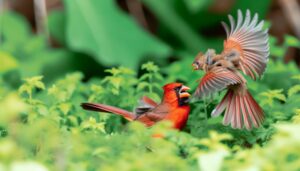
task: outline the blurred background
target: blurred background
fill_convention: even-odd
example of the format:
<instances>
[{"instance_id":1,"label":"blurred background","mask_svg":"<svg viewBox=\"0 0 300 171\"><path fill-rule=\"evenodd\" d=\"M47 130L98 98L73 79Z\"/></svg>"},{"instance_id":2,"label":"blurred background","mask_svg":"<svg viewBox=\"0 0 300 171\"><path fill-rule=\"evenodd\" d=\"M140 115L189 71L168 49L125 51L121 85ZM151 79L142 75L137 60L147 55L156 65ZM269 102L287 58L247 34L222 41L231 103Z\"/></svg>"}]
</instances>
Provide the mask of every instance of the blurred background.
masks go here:
<instances>
[{"instance_id":1,"label":"blurred background","mask_svg":"<svg viewBox=\"0 0 300 171\"><path fill-rule=\"evenodd\" d=\"M300 139L299 134L300 126L300 52L300 0L139 0L0 0L0 171L36 171L55 170L59 171L104 170L112 171L117 170L201 170L205 171L218 170L300 170ZM211 112L223 96L218 94L212 99L192 101L190 115L185 129L178 133L171 131L162 125L152 129L147 129L136 123L130 124L119 116L81 110L80 103L88 101L108 104L132 111L142 96L146 95L159 102L162 91L161 86L170 82L179 81L190 87L192 92L198 84L197 80L202 77L203 72L192 72L191 63L198 52L212 48L220 52L226 35L220 21L228 22L228 13L236 17L238 8L245 14L246 9L250 9L252 16L258 12L260 20L265 20L265 27L270 32L270 59L262 79L256 82L247 77L248 88L264 110L266 118L262 126L251 131L233 129L222 124L222 117L210 117ZM157 132L166 131L166 139L153 139L152 135Z\"/></svg>"},{"instance_id":2,"label":"blurred background","mask_svg":"<svg viewBox=\"0 0 300 171\"><path fill-rule=\"evenodd\" d=\"M137 70L142 63L151 60L161 66L166 66L183 58L191 58L200 51L204 51L208 48L215 48L219 53L222 49L225 32L220 23L222 21L228 22L227 15L231 13L234 17L239 9L250 9L253 15L258 12L260 19L266 19L265 27L270 29L271 56L280 56L280 60L300 64L299 50L296 38L300 38L300 6L299 0L267 0L261 1L239 0L169 0L163 1L141 0L92 0L88 1L72 0L0 0L0 55L1 63L6 65L6 71L16 67L18 71L13 70L6 74L6 79L11 79L12 84L18 85L18 78L22 78L37 75L45 75L45 81L48 82L59 76L71 71L79 70L83 72L87 79L96 75L103 75L104 68L121 65ZM290 39L294 39L294 47L284 45Z\"/></svg>"}]
</instances>

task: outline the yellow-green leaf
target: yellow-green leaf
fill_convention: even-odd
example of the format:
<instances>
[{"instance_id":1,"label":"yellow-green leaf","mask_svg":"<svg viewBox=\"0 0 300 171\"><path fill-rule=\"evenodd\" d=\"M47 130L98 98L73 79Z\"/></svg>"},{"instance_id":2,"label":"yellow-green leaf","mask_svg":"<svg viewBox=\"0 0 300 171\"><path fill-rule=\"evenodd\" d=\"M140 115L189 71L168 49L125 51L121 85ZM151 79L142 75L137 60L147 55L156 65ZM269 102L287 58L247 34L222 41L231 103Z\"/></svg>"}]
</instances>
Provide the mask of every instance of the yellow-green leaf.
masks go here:
<instances>
[{"instance_id":1,"label":"yellow-green leaf","mask_svg":"<svg viewBox=\"0 0 300 171\"><path fill-rule=\"evenodd\" d=\"M7 53L3 52L0 51L0 58L1 62L0 69L0 73L3 72L4 72L14 69L18 66L18 62L17 61L14 57Z\"/></svg>"}]
</instances>

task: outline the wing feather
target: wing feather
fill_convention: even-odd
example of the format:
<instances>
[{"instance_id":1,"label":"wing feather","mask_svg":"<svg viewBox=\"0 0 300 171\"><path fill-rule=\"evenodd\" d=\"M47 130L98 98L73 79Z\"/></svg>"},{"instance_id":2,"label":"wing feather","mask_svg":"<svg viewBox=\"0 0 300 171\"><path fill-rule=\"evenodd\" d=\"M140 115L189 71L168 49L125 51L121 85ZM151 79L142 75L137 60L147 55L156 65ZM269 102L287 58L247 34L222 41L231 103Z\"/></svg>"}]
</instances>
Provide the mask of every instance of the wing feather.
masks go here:
<instances>
[{"instance_id":1,"label":"wing feather","mask_svg":"<svg viewBox=\"0 0 300 171\"><path fill-rule=\"evenodd\" d=\"M139 100L139 104L138 107L135 108L135 113L141 115L139 114L143 114L153 109L158 105L155 101L150 98L146 96L144 96Z\"/></svg>"},{"instance_id":2,"label":"wing feather","mask_svg":"<svg viewBox=\"0 0 300 171\"><path fill-rule=\"evenodd\" d=\"M226 68L219 67L215 67L206 73L202 79L194 95L196 97L201 98L209 96L214 93L222 90L226 88L230 85L239 84L243 82L243 81L237 74L230 70Z\"/></svg>"},{"instance_id":3,"label":"wing feather","mask_svg":"<svg viewBox=\"0 0 300 171\"><path fill-rule=\"evenodd\" d=\"M265 70L268 59L269 54L268 31L263 29L264 21L258 22L258 16L257 12L251 20L251 14L249 10L246 11L245 17L243 17L241 10L238 10L238 15L236 24L234 18L230 15L228 16L230 24L230 29L227 24L223 22L222 23L227 35L227 38L224 43L224 49L223 53L226 54L230 52L235 50L239 51L240 57L239 67L243 73L249 76L254 80L262 75Z\"/></svg>"}]
</instances>

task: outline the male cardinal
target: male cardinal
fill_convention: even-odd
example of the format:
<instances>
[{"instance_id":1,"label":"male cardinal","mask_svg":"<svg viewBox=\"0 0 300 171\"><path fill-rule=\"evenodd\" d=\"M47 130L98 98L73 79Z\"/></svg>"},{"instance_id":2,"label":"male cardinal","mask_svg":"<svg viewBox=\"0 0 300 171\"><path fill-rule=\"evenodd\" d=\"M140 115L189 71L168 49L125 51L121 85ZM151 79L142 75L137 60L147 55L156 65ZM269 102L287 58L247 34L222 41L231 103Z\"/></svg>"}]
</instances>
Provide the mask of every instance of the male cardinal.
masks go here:
<instances>
[{"instance_id":1,"label":"male cardinal","mask_svg":"<svg viewBox=\"0 0 300 171\"><path fill-rule=\"evenodd\" d=\"M130 121L138 121L142 123L146 126L149 127L155 124L160 121L164 120L168 120L172 122L174 128L181 130L185 125L187 121L190 109L188 103L190 94L186 91L190 88L180 83L170 83L163 86L164 94L161 103L157 104L156 102L149 98L145 96L140 100L141 105L135 109L135 112L127 111L116 107L103 104L89 103L82 103L81 106L85 109L94 111L111 113L123 116L126 119Z\"/></svg>"},{"instance_id":2,"label":"male cardinal","mask_svg":"<svg viewBox=\"0 0 300 171\"><path fill-rule=\"evenodd\" d=\"M232 127L241 129L245 126L248 130L253 127L259 127L264 118L263 110L253 98L247 89L247 83L240 71L254 79L261 77L265 70L269 54L268 31L263 29L263 21L258 23L258 16L256 13L251 20L250 10L246 10L246 15L243 20L242 12L238 9L238 19L236 25L233 16L229 15L230 25L230 29L226 23L222 22L223 25L227 34L227 38L224 42L224 48L222 54L216 54L214 50L210 49L204 54L199 53L196 57L193 63L194 70L202 70L206 73L202 79L195 93L195 97L204 97L227 88L228 90L225 96L212 112L211 116L219 116L225 109L225 115L222 124L227 125L231 124Z\"/></svg>"}]
</instances>

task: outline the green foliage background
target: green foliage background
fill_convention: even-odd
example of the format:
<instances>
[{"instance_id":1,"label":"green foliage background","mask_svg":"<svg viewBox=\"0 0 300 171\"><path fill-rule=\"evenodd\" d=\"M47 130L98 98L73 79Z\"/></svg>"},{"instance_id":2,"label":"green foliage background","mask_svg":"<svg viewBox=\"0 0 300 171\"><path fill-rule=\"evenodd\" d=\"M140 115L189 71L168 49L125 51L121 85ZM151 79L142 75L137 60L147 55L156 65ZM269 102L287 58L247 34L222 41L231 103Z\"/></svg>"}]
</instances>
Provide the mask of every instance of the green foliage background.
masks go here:
<instances>
[{"instance_id":1,"label":"green foliage background","mask_svg":"<svg viewBox=\"0 0 300 171\"><path fill-rule=\"evenodd\" d=\"M48 18L51 35L64 46L60 48L51 48L43 35L36 35L31 32L29 25L23 17L13 11L0 14L2 39L0 50L0 171L9 170L17 171L22 170L79 170L202 170L206 171L221 170L300 170L300 71L294 63L284 64L282 59L287 48L291 46L299 48L300 40L286 34L284 44L279 46L275 37L270 37L271 57L266 72L262 80L255 82L249 79L249 88L266 113L266 119L263 126L252 131L238 130L223 126L221 117L211 118L210 113L222 96L222 93L213 98L191 103L192 110L186 128L181 132L169 129L169 123L162 123L148 129L138 123L128 123L120 117L108 114L84 111L80 107L81 102L90 101L114 105L132 111L141 95L147 95L159 102L162 93L161 86L168 82L179 81L195 89L197 81L203 73L193 72L190 67L194 54L209 47L221 50L222 38L208 38L196 32L196 28L206 28L226 19L226 15L218 15L209 13L206 8L213 2L192 0L178 1L159 1L145 0L141 1L156 15L159 22L158 34L154 36L140 27L132 17L120 10L114 1L104 0L81 1L77 0L64 0L65 10L52 12ZM258 1L255 6L251 1L237 1L232 11L233 14L239 8L258 12L262 17L266 14L270 1ZM151 138L155 132L161 132L167 135L165 139ZM168 62L168 56L176 56L175 62Z\"/></svg>"}]
</instances>

